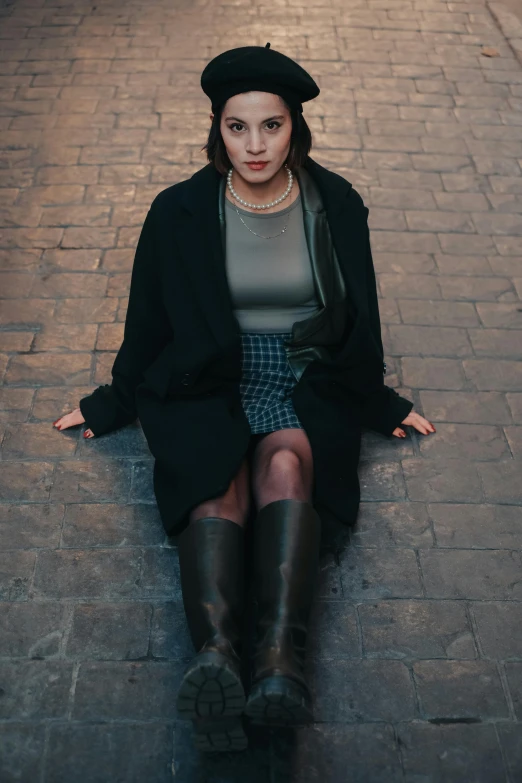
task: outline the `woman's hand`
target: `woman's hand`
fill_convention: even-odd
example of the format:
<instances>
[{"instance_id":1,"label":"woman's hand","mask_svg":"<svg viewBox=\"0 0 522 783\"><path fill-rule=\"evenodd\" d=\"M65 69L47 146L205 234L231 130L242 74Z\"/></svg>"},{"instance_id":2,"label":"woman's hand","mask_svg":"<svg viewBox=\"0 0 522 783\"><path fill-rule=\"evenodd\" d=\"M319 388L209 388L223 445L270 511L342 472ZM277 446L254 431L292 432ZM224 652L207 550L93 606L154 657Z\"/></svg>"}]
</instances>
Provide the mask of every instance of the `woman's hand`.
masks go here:
<instances>
[{"instance_id":1,"label":"woman's hand","mask_svg":"<svg viewBox=\"0 0 522 783\"><path fill-rule=\"evenodd\" d=\"M431 432L436 432L434 425L429 421L420 415L412 411L403 421L401 424L410 425L423 434L428 434ZM394 430L392 434L401 438L405 438L406 434L404 430L399 427Z\"/></svg>"},{"instance_id":2,"label":"woman's hand","mask_svg":"<svg viewBox=\"0 0 522 783\"><path fill-rule=\"evenodd\" d=\"M81 412L80 408L76 408L70 413L63 416L54 422L53 421L53 426L60 431L70 427L83 424L85 420ZM84 433L84 438L90 438L94 437L94 433L90 429L86 429Z\"/></svg>"}]
</instances>

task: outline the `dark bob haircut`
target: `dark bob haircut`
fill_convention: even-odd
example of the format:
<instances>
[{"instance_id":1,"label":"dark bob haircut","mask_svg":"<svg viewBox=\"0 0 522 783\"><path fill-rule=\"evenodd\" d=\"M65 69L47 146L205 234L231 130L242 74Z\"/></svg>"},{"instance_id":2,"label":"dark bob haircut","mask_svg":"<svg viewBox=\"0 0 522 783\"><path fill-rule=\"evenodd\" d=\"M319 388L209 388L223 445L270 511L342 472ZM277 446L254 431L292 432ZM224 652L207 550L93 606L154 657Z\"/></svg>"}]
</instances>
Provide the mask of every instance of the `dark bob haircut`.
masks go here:
<instances>
[{"instance_id":1,"label":"dark bob haircut","mask_svg":"<svg viewBox=\"0 0 522 783\"><path fill-rule=\"evenodd\" d=\"M310 129L301 112L296 109L292 109L284 99L280 96L284 104L290 112L292 127L290 142L290 150L285 162L291 169L302 166L307 158L312 146L312 138ZM221 174L225 175L232 166L221 134L220 125L223 110L225 103L215 111L207 142L201 149L207 151L207 158Z\"/></svg>"}]
</instances>

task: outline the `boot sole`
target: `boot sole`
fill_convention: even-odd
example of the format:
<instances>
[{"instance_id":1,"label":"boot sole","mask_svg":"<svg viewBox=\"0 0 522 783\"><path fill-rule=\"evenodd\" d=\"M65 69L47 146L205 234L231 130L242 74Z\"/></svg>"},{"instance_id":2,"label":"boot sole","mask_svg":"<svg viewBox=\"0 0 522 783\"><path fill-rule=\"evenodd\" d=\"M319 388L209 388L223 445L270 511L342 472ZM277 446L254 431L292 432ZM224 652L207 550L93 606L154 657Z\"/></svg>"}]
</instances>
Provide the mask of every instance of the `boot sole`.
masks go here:
<instances>
[{"instance_id":1,"label":"boot sole","mask_svg":"<svg viewBox=\"0 0 522 783\"><path fill-rule=\"evenodd\" d=\"M177 696L177 710L182 719L192 720L194 729L194 745L199 751L207 752L244 750L247 746L247 740L240 717L244 709L246 700L242 683L239 676L230 665L226 657L217 653L204 653L196 658L186 671Z\"/></svg>"},{"instance_id":2,"label":"boot sole","mask_svg":"<svg viewBox=\"0 0 522 783\"><path fill-rule=\"evenodd\" d=\"M313 714L310 707L309 700L304 690L295 682L289 678L282 676L274 676L263 679L253 687L245 708L245 714L249 717L253 724L269 726L288 726L309 724L313 722Z\"/></svg>"}]
</instances>

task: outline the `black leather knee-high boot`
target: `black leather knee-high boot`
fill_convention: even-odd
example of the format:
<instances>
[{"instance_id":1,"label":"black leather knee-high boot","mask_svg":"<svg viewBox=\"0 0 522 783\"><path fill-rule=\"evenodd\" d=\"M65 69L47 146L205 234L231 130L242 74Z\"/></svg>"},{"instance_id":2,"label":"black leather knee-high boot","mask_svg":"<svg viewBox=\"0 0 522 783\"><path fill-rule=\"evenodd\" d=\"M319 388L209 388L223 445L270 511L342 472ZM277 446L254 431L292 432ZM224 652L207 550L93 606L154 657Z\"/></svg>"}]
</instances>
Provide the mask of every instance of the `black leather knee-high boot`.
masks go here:
<instances>
[{"instance_id":1,"label":"black leather knee-high boot","mask_svg":"<svg viewBox=\"0 0 522 783\"><path fill-rule=\"evenodd\" d=\"M303 673L308 622L318 570L321 535L321 519L310 503L289 499L282 499L268 504L260 510L254 524L253 547L253 593L257 608L256 640L254 649L251 688L245 712L254 723L294 725L313 721L310 692Z\"/></svg>"},{"instance_id":2,"label":"black leather knee-high boot","mask_svg":"<svg viewBox=\"0 0 522 783\"><path fill-rule=\"evenodd\" d=\"M177 697L177 708L181 717L192 720L195 731L194 740L196 747L203 751L217 751L242 750L248 745L240 717L245 705L245 695L240 674L240 659L242 638L241 625L244 606L244 532L241 526L228 519L216 517L206 517L193 521L180 535L178 541L182 595L189 630L197 654L186 670Z\"/></svg>"}]
</instances>

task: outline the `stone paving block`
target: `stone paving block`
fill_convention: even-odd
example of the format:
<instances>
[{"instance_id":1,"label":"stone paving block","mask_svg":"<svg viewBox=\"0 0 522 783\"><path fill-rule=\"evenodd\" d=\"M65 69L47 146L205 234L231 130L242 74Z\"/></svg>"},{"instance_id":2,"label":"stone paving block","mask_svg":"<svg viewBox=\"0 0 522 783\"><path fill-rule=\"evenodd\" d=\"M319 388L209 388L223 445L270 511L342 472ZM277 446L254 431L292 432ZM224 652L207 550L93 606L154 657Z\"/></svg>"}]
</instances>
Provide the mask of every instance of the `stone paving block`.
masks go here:
<instances>
[{"instance_id":1,"label":"stone paving block","mask_svg":"<svg viewBox=\"0 0 522 783\"><path fill-rule=\"evenodd\" d=\"M501 428L483 424L463 424L438 422L436 426L436 433L428 437L424 437L419 440L419 451L422 456L432 458L441 458L446 457L474 461L487 460L510 459L511 455L506 439Z\"/></svg>"},{"instance_id":2,"label":"stone paving block","mask_svg":"<svg viewBox=\"0 0 522 783\"><path fill-rule=\"evenodd\" d=\"M3 420L13 423L18 421L22 422L26 420L29 413L34 395L33 389L19 389L4 387L0 389L0 421Z\"/></svg>"},{"instance_id":3,"label":"stone paving block","mask_svg":"<svg viewBox=\"0 0 522 783\"><path fill-rule=\"evenodd\" d=\"M33 575L35 564L36 552L20 550L9 552L0 552L0 600L5 601L27 601L29 589Z\"/></svg>"},{"instance_id":4,"label":"stone paving block","mask_svg":"<svg viewBox=\"0 0 522 783\"><path fill-rule=\"evenodd\" d=\"M365 430L362 435L360 457L361 460L383 460L396 461L404 457L413 456L413 442L409 436L404 439L400 439L395 437L390 438L370 430Z\"/></svg>"},{"instance_id":5,"label":"stone paving block","mask_svg":"<svg viewBox=\"0 0 522 783\"><path fill-rule=\"evenodd\" d=\"M81 662L77 681L72 716L74 720L107 721L122 719L137 721L148 720L171 720L177 718L176 696L186 663L172 662L143 661L139 662L117 661Z\"/></svg>"},{"instance_id":6,"label":"stone paving block","mask_svg":"<svg viewBox=\"0 0 522 783\"><path fill-rule=\"evenodd\" d=\"M15 355L11 357L6 374L5 383L22 386L45 385L50 386L63 385L85 385L89 383L91 367L91 356L87 353L70 353L66 362L60 354L27 354Z\"/></svg>"},{"instance_id":7,"label":"stone paving block","mask_svg":"<svg viewBox=\"0 0 522 783\"><path fill-rule=\"evenodd\" d=\"M512 283L508 278L486 277L478 277L439 275L438 280L442 293L443 299L460 300L497 301L501 295L513 291L513 287Z\"/></svg>"},{"instance_id":8,"label":"stone paving block","mask_svg":"<svg viewBox=\"0 0 522 783\"><path fill-rule=\"evenodd\" d=\"M509 718L509 713L500 678L495 664L487 661L453 661L433 660L416 662L413 666L414 676L423 716L431 720L472 718L478 719Z\"/></svg>"},{"instance_id":9,"label":"stone paving block","mask_svg":"<svg viewBox=\"0 0 522 783\"><path fill-rule=\"evenodd\" d=\"M509 662L505 664L505 669L511 695L517 719L520 721L522 717L522 663L516 662Z\"/></svg>"},{"instance_id":10,"label":"stone paving block","mask_svg":"<svg viewBox=\"0 0 522 783\"><path fill-rule=\"evenodd\" d=\"M420 561L427 598L449 598L479 600L520 600L522 596L522 583L520 579L521 559L519 552L503 550L480 551L476 550L450 550L438 551L434 549L420 551Z\"/></svg>"},{"instance_id":11,"label":"stone paving block","mask_svg":"<svg viewBox=\"0 0 522 783\"><path fill-rule=\"evenodd\" d=\"M512 415L507 403L512 395L507 397L503 394L496 392L439 391L421 391L420 396L422 407L426 415L434 422L452 422L494 424L510 424L512 420Z\"/></svg>"},{"instance_id":12,"label":"stone paving block","mask_svg":"<svg viewBox=\"0 0 522 783\"><path fill-rule=\"evenodd\" d=\"M472 610L478 630L478 636L482 652L488 658L498 660L522 660L522 604L514 602L477 602L472 605Z\"/></svg>"},{"instance_id":13,"label":"stone paving block","mask_svg":"<svg viewBox=\"0 0 522 783\"><path fill-rule=\"evenodd\" d=\"M328 781L343 781L348 774L351 783L398 783L403 781L399 753L392 727L386 724L364 724L359 726L330 723L298 728L295 733L295 738L289 736L287 731L278 732L274 738L274 783L314 783L319 780Z\"/></svg>"},{"instance_id":14,"label":"stone paving block","mask_svg":"<svg viewBox=\"0 0 522 783\"><path fill-rule=\"evenodd\" d=\"M465 607L462 602L448 601L430 601L390 600L377 603L361 604L358 608L362 631L364 654L369 657L426 659L445 658L451 659L476 658L472 629L466 615Z\"/></svg>"},{"instance_id":15,"label":"stone paving block","mask_svg":"<svg viewBox=\"0 0 522 783\"><path fill-rule=\"evenodd\" d=\"M54 548L58 546L64 511L64 507L58 504L53 505L45 504L17 504L1 503L0 508L0 551L35 548Z\"/></svg>"},{"instance_id":16,"label":"stone paving block","mask_svg":"<svg viewBox=\"0 0 522 783\"><path fill-rule=\"evenodd\" d=\"M477 389L484 391L507 391L511 392L522 391L522 363L514 361L499 359L464 359L463 365L466 376L476 385Z\"/></svg>"},{"instance_id":17,"label":"stone paving block","mask_svg":"<svg viewBox=\"0 0 522 783\"><path fill-rule=\"evenodd\" d=\"M317 576L316 589L316 594L317 598L328 598L332 600L336 599L340 600L343 598L341 580L340 570L337 563L337 559L331 551L321 551L319 563L319 571Z\"/></svg>"},{"instance_id":18,"label":"stone paving block","mask_svg":"<svg viewBox=\"0 0 522 783\"><path fill-rule=\"evenodd\" d=\"M148 652L150 623L152 615L152 607L146 603L129 603L119 602L107 604L94 603L77 605L74 609L71 629L67 639L65 653L68 658L83 659L127 660L145 658Z\"/></svg>"},{"instance_id":19,"label":"stone paving block","mask_svg":"<svg viewBox=\"0 0 522 783\"><path fill-rule=\"evenodd\" d=\"M128 783L141 783L145 780L152 780L156 783L167 783L172 781L172 746L173 724L152 722L140 724L121 724L115 723L94 725L84 724L53 724L51 728L43 775L46 783L69 783L73 780L105 783L110 780L124 780Z\"/></svg>"},{"instance_id":20,"label":"stone paving block","mask_svg":"<svg viewBox=\"0 0 522 783\"><path fill-rule=\"evenodd\" d=\"M445 356L450 358L470 356L473 352L467 336L466 330L452 327L435 326L391 324L389 328L391 343L391 353L402 356L422 354L428 356Z\"/></svg>"},{"instance_id":21,"label":"stone paving block","mask_svg":"<svg viewBox=\"0 0 522 783\"><path fill-rule=\"evenodd\" d=\"M178 598L180 594L179 558L177 548L169 546L148 548L143 550L143 558L142 569L139 587L141 598L164 598L169 599Z\"/></svg>"},{"instance_id":22,"label":"stone paving block","mask_svg":"<svg viewBox=\"0 0 522 783\"><path fill-rule=\"evenodd\" d=\"M499 724L498 729L499 737L506 761L506 766L511 776L512 780L517 781L522 775L522 726L514 724Z\"/></svg>"},{"instance_id":23,"label":"stone paving block","mask_svg":"<svg viewBox=\"0 0 522 783\"><path fill-rule=\"evenodd\" d=\"M375 503L363 502L360 506L357 521L357 525L352 532L353 541L357 546L366 548L375 547L379 548L400 547L429 547L433 545L433 534L425 505L421 503L397 503L381 502Z\"/></svg>"},{"instance_id":24,"label":"stone paving block","mask_svg":"<svg viewBox=\"0 0 522 783\"><path fill-rule=\"evenodd\" d=\"M367 549L351 546L343 553L340 565L343 595L351 600L371 600L394 597L403 598L422 597L422 588L415 553L409 549Z\"/></svg>"},{"instance_id":25,"label":"stone paving block","mask_svg":"<svg viewBox=\"0 0 522 783\"><path fill-rule=\"evenodd\" d=\"M101 437L90 439L80 438L78 451L78 455L87 459L94 459L99 456L103 457L141 457L146 456L150 457L150 451L146 440L142 430L138 423L134 423L110 434L110 437Z\"/></svg>"},{"instance_id":26,"label":"stone paving block","mask_svg":"<svg viewBox=\"0 0 522 783\"><path fill-rule=\"evenodd\" d=\"M106 322L110 323L114 321L118 307L118 303L114 298L86 297L75 299L65 298L57 301L56 306L55 318L58 323L82 324L91 323L101 323Z\"/></svg>"},{"instance_id":27,"label":"stone paving block","mask_svg":"<svg viewBox=\"0 0 522 783\"><path fill-rule=\"evenodd\" d=\"M150 655L156 659L176 660L182 658L189 658L194 655L194 648L190 636L182 601L165 601L154 606L150 634Z\"/></svg>"},{"instance_id":28,"label":"stone paving block","mask_svg":"<svg viewBox=\"0 0 522 783\"><path fill-rule=\"evenodd\" d=\"M139 593L138 587L142 557L141 549L129 548L122 549L62 550L50 551L42 550L38 554L33 585L33 597L44 598L97 598L105 600L113 598L126 598L137 597Z\"/></svg>"},{"instance_id":29,"label":"stone paving block","mask_svg":"<svg viewBox=\"0 0 522 783\"><path fill-rule=\"evenodd\" d=\"M437 253L434 255L440 275L490 275L492 271L488 258L481 255L464 255L442 254ZM463 315L466 311L456 307L454 311L457 317L459 314ZM453 303L453 306L466 304L463 302ZM498 275L504 274L499 270L493 270ZM444 194L452 198L454 194ZM469 303L469 306L474 307L474 303ZM468 197L472 194L465 194Z\"/></svg>"},{"instance_id":30,"label":"stone paving block","mask_svg":"<svg viewBox=\"0 0 522 783\"><path fill-rule=\"evenodd\" d=\"M477 356L483 356L494 357L501 356L507 358L518 358L522 357L522 340L519 333L515 330L493 329L469 329L468 332L474 351Z\"/></svg>"},{"instance_id":31,"label":"stone paving block","mask_svg":"<svg viewBox=\"0 0 522 783\"><path fill-rule=\"evenodd\" d=\"M0 603L0 657L11 657L48 658L58 655L62 636L64 617L64 607L58 603L48 604L33 602L15 602L11 603Z\"/></svg>"},{"instance_id":32,"label":"stone paving block","mask_svg":"<svg viewBox=\"0 0 522 783\"><path fill-rule=\"evenodd\" d=\"M73 503L89 501L94 502L107 501L111 502L126 501L128 497L130 488L131 466L127 460L121 459L110 459L97 457L98 459L62 461L57 463L52 491L52 500L62 502Z\"/></svg>"},{"instance_id":33,"label":"stone paving block","mask_svg":"<svg viewBox=\"0 0 522 783\"><path fill-rule=\"evenodd\" d=\"M309 632L307 654L316 658L330 659L335 658L343 659L350 658L359 658L361 653L355 609L348 601L334 601L316 600L313 605L309 622Z\"/></svg>"},{"instance_id":34,"label":"stone paving block","mask_svg":"<svg viewBox=\"0 0 522 783\"><path fill-rule=\"evenodd\" d=\"M406 298L416 299L440 299L441 297L437 277L430 275L413 275L409 274L405 275L384 273L379 273L377 276L383 297L388 298Z\"/></svg>"},{"instance_id":35,"label":"stone paving block","mask_svg":"<svg viewBox=\"0 0 522 783\"><path fill-rule=\"evenodd\" d=\"M100 504L80 504L67 504L62 536L62 547L82 548L94 546L109 547L114 546L122 547L159 544L165 539L165 534L159 518L157 507L149 505L131 505L104 503Z\"/></svg>"},{"instance_id":36,"label":"stone paving block","mask_svg":"<svg viewBox=\"0 0 522 783\"><path fill-rule=\"evenodd\" d=\"M73 456L77 447L78 439L78 432L77 427L59 434L57 430L50 429L48 423L18 423L7 426L1 447L2 457L4 460L37 457L45 458Z\"/></svg>"},{"instance_id":37,"label":"stone paving block","mask_svg":"<svg viewBox=\"0 0 522 783\"><path fill-rule=\"evenodd\" d=\"M154 459L147 459L145 460L136 460L133 465L132 476L132 483L130 495L130 500L134 503L155 503L153 478L154 472Z\"/></svg>"},{"instance_id":38,"label":"stone paving block","mask_svg":"<svg viewBox=\"0 0 522 783\"><path fill-rule=\"evenodd\" d=\"M404 385L409 388L430 389L459 390L464 388L466 382L460 360L448 358L406 356L401 359L402 377Z\"/></svg>"},{"instance_id":39,"label":"stone paving block","mask_svg":"<svg viewBox=\"0 0 522 783\"><path fill-rule=\"evenodd\" d=\"M436 542L439 547L452 548L515 549L522 549L522 507L503 505L489 505L432 503L428 505L428 514L432 521Z\"/></svg>"},{"instance_id":40,"label":"stone paving block","mask_svg":"<svg viewBox=\"0 0 522 783\"><path fill-rule=\"evenodd\" d=\"M21 500L42 502L48 500L52 484L52 478L54 467L53 463L36 461L32 462L13 461L3 463L0 475L0 500L5 501L14 501Z\"/></svg>"},{"instance_id":41,"label":"stone paving block","mask_svg":"<svg viewBox=\"0 0 522 783\"><path fill-rule=\"evenodd\" d=\"M405 783L429 783L459 783L463 780L471 780L475 783L502 783L506 780L502 756L493 725L434 725L420 723L401 724L398 729L398 740L401 750Z\"/></svg>"},{"instance_id":42,"label":"stone paving block","mask_svg":"<svg viewBox=\"0 0 522 783\"><path fill-rule=\"evenodd\" d=\"M522 317L519 307L516 303L491 303L481 302L476 305L478 313L482 322L486 327L508 329L522 329Z\"/></svg>"},{"instance_id":43,"label":"stone paving block","mask_svg":"<svg viewBox=\"0 0 522 783\"><path fill-rule=\"evenodd\" d=\"M90 386L74 387L42 387L38 388L34 394L34 403L31 410L30 422L45 420L51 423L60 417L71 412L79 406L80 399L91 393L92 389ZM67 431L72 434L81 432L79 428L71 428ZM50 436L55 432L48 424L47 431ZM19 393L23 390L18 388L15 391Z\"/></svg>"},{"instance_id":44,"label":"stone paving block","mask_svg":"<svg viewBox=\"0 0 522 783\"><path fill-rule=\"evenodd\" d=\"M387 272L401 275L408 274L428 274L435 271L435 265L431 255L422 252L414 253L387 252L381 251L376 253L373 259L376 272ZM393 194L394 199L400 199L402 194L409 193L409 191L390 190L389 193ZM423 191L416 191L417 194L430 195ZM373 194L375 189L371 188Z\"/></svg>"},{"instance_id":45,"label":"stone paving block","mask_svg":"<svg viewBox=\"0 0 522 783\"><path fill-rule=\"evenodd\" d=\"M518 461L512 461L510 462L476 464L481 478L484 489L485 499L489 502L522 504L522 486L520 483L520 465Z\"/></svg>"},{"instance_id":46,"label":"stone paving block","mask_svg":"<svg viewBox=\"0 0 522 783\"><path fill-rule=\"evenodd\" d=\"M0 779L5 783L15 783L15 781L36 780L40 774L40 767L45 745L45 725L14 723L9 724L5 723L1 726L0 753Z\"/></svg>"},{"instance_id":47,"label":"stone paving block","mask_svg":"<svg viewBox=\"0 0 522 783\"><path fill-rule=\"evenodd\" d=\"M359 476L362 500L401 500L405 498L405 492L404 481L400 467L400 463L393 462L381 463L361 460L359 464Z\"/></svg>"},{"instance_id":48,"label":"stone paving block","mask_svg":"<svg viewBox=\"0 0 522 783\"><path fill-rule=\"evenodd\" d=\"M416 717L416 709L411 681L408 670L402 662L381 660L336 660L333 666L332 662L309 659L306 668L313 695L315 720L320 723L356 723L410 720Z\"/></svg>"},{"instance_id":49,"label":"stone paving block","mask_svg":"<svg viewBox=\"0 0 522 783\"><path fill-rule=\"evenodd\" d=\"M511 256L492 255L488 257L488 262L496 275L499 275L507 277L515 277L520 274L520 264L521 254Z\"/></svg>"},{"instance_id":50,"label":"stone paving block","mask_svg":"<svg viewBox=\"0 0 522 783\"><path fill-rule=\"evenodd\" d=\"M35 351L45 351L70 354L69 353L77 351L90 351L94 349L96 340L97 328L95 324L46 324L43 329L36 335L33 346Z\"/></svg>"},{"instance_id":51,"label":"stone paving block","mask_svg":"<svg viewBox=\"0 0 522 783\"><path fill-rule=\"evenodd\" d=\"M398 304L404 324L419 324L428 326L451 327L479 326L480 322L473 303L458 301L407 299L399 299ZM423 333L428 334L426 329Z\"/></svg>"},{"instance_id":52,"label":"stone paving block","mask_svg":"<svg viewBox=\"0 0 522 783\"><path fill-rule=\"evenodd\" d=\"M68 709L68 702L72 679L72 664L61 661L36 660L32 661L8 661L0 661L0 688L3 696L0 702L0 720L17 721L66 718Z\"/></svg>"},{"instance_id":53,"label":"stone paving block","mask_svg":"<svg viewBox=\"0 0 522 783\"><path fill-rule=\"evenodd\" d=\"M216 753L202 754L193 748L191 724L186 721L175 722L173 761L171 767L176 783L236 783L241 783L246 780L256 783L273 783L271 736L272 732L262 727L247 727L247 736L249 740L249 748L239 753ZM285 732L285 729L280 729L278 733Z\"/></svg>"},{"instance_id":54,"label":"stone paving block","mask_svg":"<svg viewBox=\"0 0 522 783\"><path fill-rule=\"evenodd\" d=\"M439 459L430 460L420 459L404 459L402 463L404 471L406 485L409 498L414 501L429 501L433 502L452 501L467 503L480 503L482 499L482 489L478 473L478 464L460 459ZM436 434L432 434L431 438L436 438Z\"/></svg>"}]
</instances>

